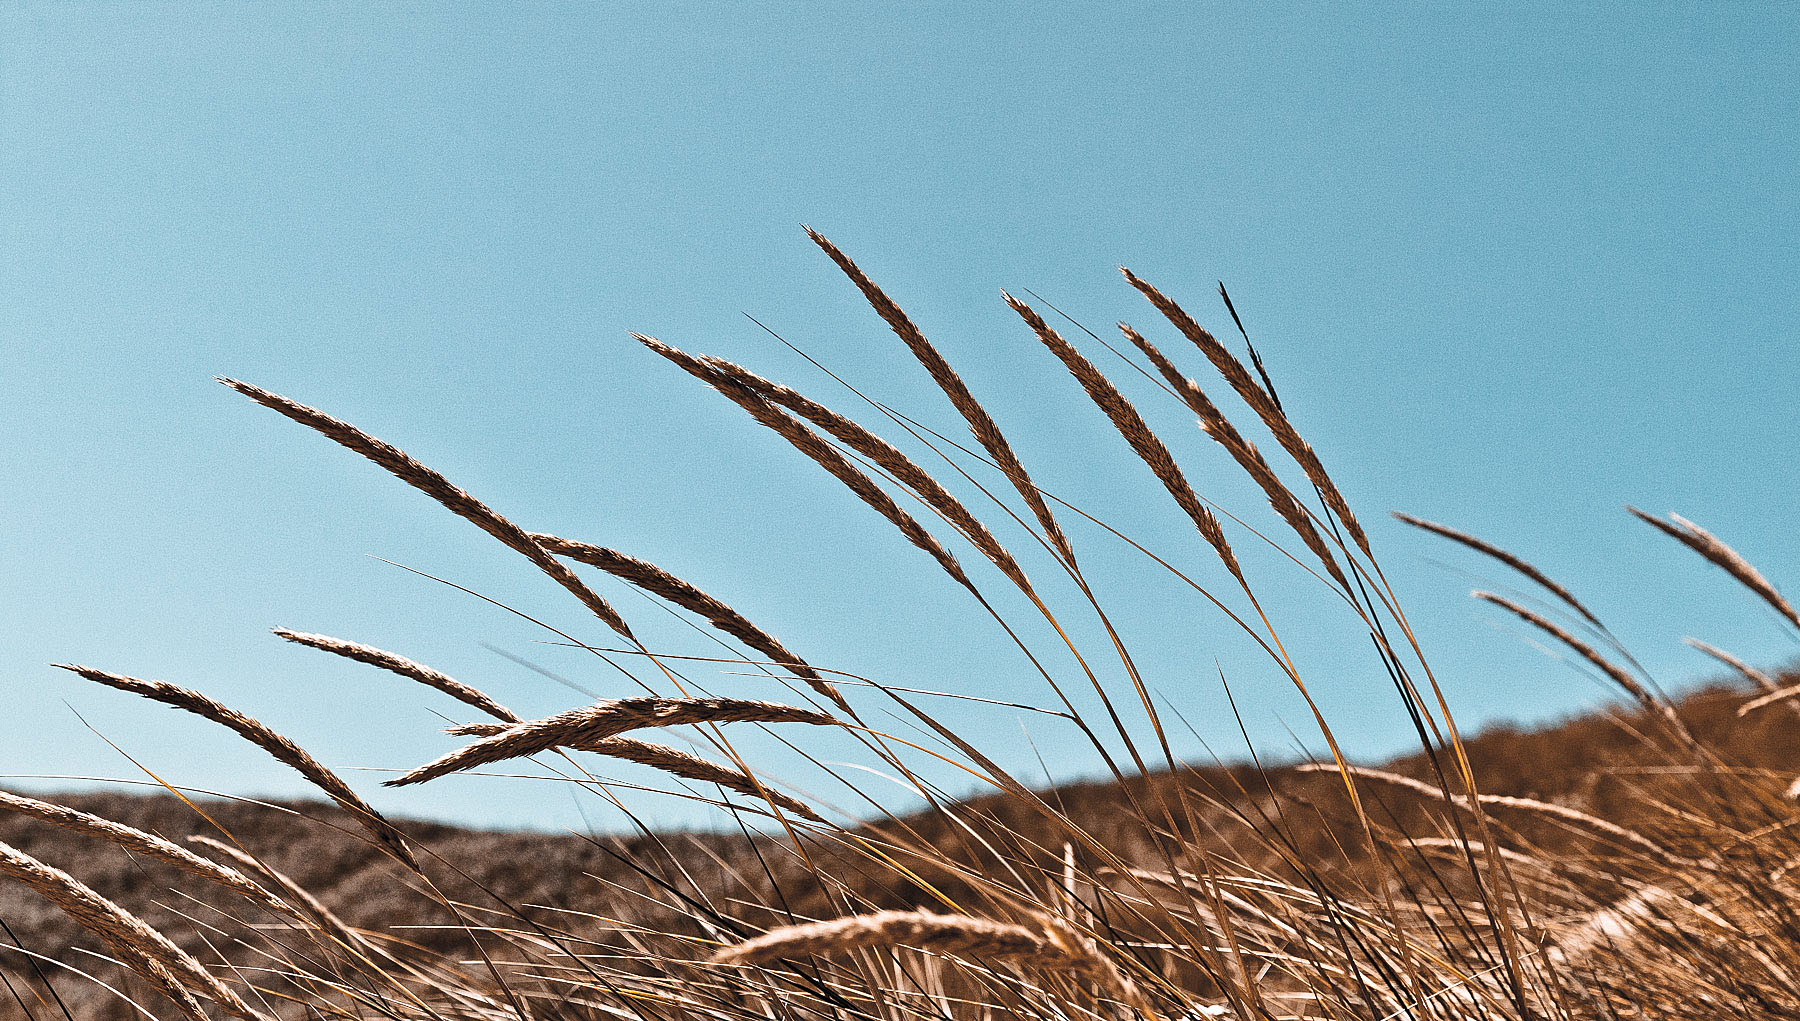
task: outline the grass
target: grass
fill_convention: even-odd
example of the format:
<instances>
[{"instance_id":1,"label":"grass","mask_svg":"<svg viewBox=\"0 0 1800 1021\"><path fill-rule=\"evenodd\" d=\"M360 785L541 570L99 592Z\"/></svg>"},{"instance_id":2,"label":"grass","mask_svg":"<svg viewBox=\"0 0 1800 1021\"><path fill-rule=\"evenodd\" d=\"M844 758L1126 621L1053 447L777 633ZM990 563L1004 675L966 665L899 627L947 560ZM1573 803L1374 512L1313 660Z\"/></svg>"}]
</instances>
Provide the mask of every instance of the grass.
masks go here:
<instances>
[{"instance_id":1,"label":"grass","mask_svg":"<svg viewBox=\"0 0 1800 1021\"><path fill-rule=\"evenodd\" d=\"M862 409L897 441L745 367L638 338L819 465L940 567L1034 668L1064 717L1113 772L1105 793L1033 790L896 688L815 668L727 603L657 566L616 550L525 529L401 450L317 409L233 379L225 385L372 461L517 552L568 592L645 666L633 676L647 691L529 721L434 668L349 640L277 629L279 637L413 679L491 718L450 728L468 744L389 783L412 784L526 756L615 805L617 786L592 772L595 755L658 769L671 790L709 803L742 826L742 840L595 842L615 860L584 908L523 903L488 881L494 863L458 863L455 839L382 817L333 772L265 724L181 686L75 665L80 676L211 719L293 767L336 805L315 822L361 839L366 902L406 901L408 911L348 922L272 862L266 842L190 803L205 826L183 845L101 815L8 794L0 808L126 850L180 878L153 924L52 862L0 842L0 871L79 925L99 946L81 1011L243 1018L1043 1019L1792 1017L1800 1013L1800 819L1777 753L1800 688L1706 647L1753 684L1677 706L1656 690L1599 617L1528 560L1445 525L1401 519L1485 555L1537 586L1535 602L1476 593L1614 683L1630 703L1585 740L1593 762L1548 779L1530 771L1568 756L1496 756L1464 736L1351 505L1290 417L1252 347L1248 366L1172 298L1126 270L1125 279L1199 356L1286 457L1278 470L1180 362L1124 323L1131 365L1187 412L1266 496L1274 516L1261 524L1214 508L1120 388L1027 302L1004 298L1212 549L1213 563L1182 563L1131 543L1248 636L1310 706L1331 759L1300 769L1195 769L1175 759L1163 713L1078 558L1077 536L1112 529L1039 489L997 423L902 309L825 237L808 232L936 382L974 441L956 441L867 398ZM1347 762L1233 543L1277 547L1367 632L1419 741L1417 754L1385 771ZM768 726L803 751L819 727L852 738L866 764L908 781L930 806L918 814L850 818L815 803L740 755L733 731ZM649 648L573 565L596 568L711 625L735 661L790 680L791 702L712 697L683 672L687 659ZM1720 539L1689 521L1642 518L1800 624L1773 584ZM63 1016L71 962L16 951L7 981L17 1010L31 1017ZM957 802L925 779L947 763L991 793ZM680 727L695 751L639 740L639 731ZM1046 664L1064 661L1027 635L1049 635L1076 667L1070 677ZM900 443L929 453L955 474L934 477ZM871 722L897 716L921 727L929 742ZM1100 713L1075 712L1075 686L1097 691ZM998 605L1028 606L1039 622L1009 619ZM1085 648L1071 636L1093 627L1106 641ZM1100 679L1116 664L1128 684L1113 691ZM981 494L986 521L953 488ZM1015 589L1024 601L990 598L992 585ZM562 642L610 656L546 624Z\"/></svg>"}]
</instances>

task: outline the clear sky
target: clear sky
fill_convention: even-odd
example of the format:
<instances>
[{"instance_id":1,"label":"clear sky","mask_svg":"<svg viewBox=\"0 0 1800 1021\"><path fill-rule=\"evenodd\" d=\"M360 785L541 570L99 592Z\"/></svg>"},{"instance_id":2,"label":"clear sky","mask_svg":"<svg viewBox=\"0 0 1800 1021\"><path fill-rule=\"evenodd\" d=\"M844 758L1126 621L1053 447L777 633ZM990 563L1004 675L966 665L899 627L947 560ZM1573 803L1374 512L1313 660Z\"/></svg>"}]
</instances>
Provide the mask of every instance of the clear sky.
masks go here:
<instances>
[{"instance_id":1,"label":"clear sky","mask_svg":"<svg viewBox=\"0 0 1800 1021\"><path fill-rule=\"evenodd\" d=\"M1461 525L1531 556L1584 595L1671 687L1707 674L1689 633L1770 664L1794 655L1794 637L1745 593L1623 513L1623 503L1688 515L1738 546L1779 584L1800 577L1795 478L1800 175L1800 13L1788 5L1472 5L814 4L454 5L8 3L0 14L0 576L0 772L143 777L102 735L171 781L244 794L301 794L301 781L220 729L48 668L69 660L197 687L290 733L392 812L495 825L584 825L566 786L470 777L387 793L370 770L413 766L453 746L435 728L464 712L431 691L270 637L273 624L361 639L426 661L533 715L585 700L491 649L527 659L595 693L627 694L623 679L508 613L370 557L445 576L600 642L607 632L524 561L369 464L215 384L232 374L324 408L410 450L527 526L605 543L661 563L729 600L814 662L906 685L1046 704L1049 696L964 594L821 471L629 339L628 329L739 359L868 419L850 396L743 318L747 311L881 399L957 436L963 425L904 350L797 226L810 222L846 248L913 314L990 406L1042 484L1219 584L1224 579L1143 467L997 295L1030 288L1097 329L1125 317L1201 368L1114 270L1127 264L1223 328L1214 282L1226 281L1297 420L1361 512L1466 724L1553 719L1611 696L1465 595L1505 575L1385 518L1395 508ZM1242 752L1218 679L1222 669L1256 738L1277 755L1317 741L1291 691L1216 614L1092 528L1075 538L1152 683L1222 756ZM1409 731L1365 642L1310 578L1251 548L1247 558L1349 748L1370 757L1405 748ZM943 714L1025 777L1092 775L1098 764L1050 720L940 699ZM1204 492L1261 526L1269 512L1177 407L1136 383L1130 387ZM705 655L711 646L645 600L595 580L658 649ZM806 776L781 744L746 732L745 754L780 775ZM665 824L708 818L666 798L630 799ZM718 691L768 696L772 684L697 670Z\"/></svg>"}]
</instances>

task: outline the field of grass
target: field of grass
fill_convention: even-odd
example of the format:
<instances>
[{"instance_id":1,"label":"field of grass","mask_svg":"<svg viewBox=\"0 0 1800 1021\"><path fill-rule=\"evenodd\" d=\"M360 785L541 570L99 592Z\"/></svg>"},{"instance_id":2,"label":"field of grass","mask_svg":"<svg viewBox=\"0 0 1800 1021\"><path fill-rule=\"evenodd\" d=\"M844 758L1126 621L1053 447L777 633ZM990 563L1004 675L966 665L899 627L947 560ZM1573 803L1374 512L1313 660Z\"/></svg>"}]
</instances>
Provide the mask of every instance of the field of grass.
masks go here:
<instances>
[{"instance_id":1,"label":"field of grass","mask_svg":"<svg viewBox=\"0 0 1800 1021\"><path fill-rule=\"evenodd\" d=\"M1216 508L1192 487L1177 457L1107 376L1030 303L1004 298L1145 467L1146 498L1168 496L1211 551L1206 564L1144 556L1221 611L1311 705L1311 687L1238 555L1240 545L1277 546L1367 633L1419 743L1416 754L1375 769L1346 761L1323 713L1312 720L1329 756L1319 763L1196 767L1177 761L1165 736L1167 706L1153 698L1070 537L1104 525L1038 489L997 423L913 321L828 239L812 234L965 420L970 437L944 436L871 400L848 415L727 361L638 338L823 468L935 563L1039 673L1049 700L1111 769L1111 780L1044 790L1024 784L902 690L816 668L719 597L621 551L525 529L401 450L321 411L236 379L225 385L373 462L515 551L567 591L637 661L644 692L529 720L425 664L339 638L278 630L283 639L408 677L465 706L462 748L388 782L402 786L532 758L599 800L615 797L592 764L611 759L648 767L740 829L611 839L483 834L383 817L341 778L273 729L178 683L131 677L128 665L67 665L83 678L214 721L299 772L328 800L299 806L115 795L0 799L8 1009L30 1017L454 1018L1169 1018L1774 1018L1800 1015L1800 842L1793 794L1795 681L1712 650L1732 681L1671 703L1583 602L1525 560L1442 524L1406 521L1486 556L1533 595L1475 594L1617 689L1623 707L1542 731L1463 735L1361 524L1248 343L1225 343L1149 282L1124 275L1172 331L1172 346L1122 323L1116 341L1084 333L1081 348L1112 347L1188 413L1268 500L1268 511ZM847 819L744 759L731 734L764 726L805 751L810 734L848 736L868 766L909 782L928 807L901 815ZM647 645L583 574L592 569L633 585L713 630L731 653L703 652L767 674L768 699L712 697L683 674L683 660ZM1735 579L1798 629L1800 615L1754 567L1698 524L1639 517ZM949 764L989 793L953 800L927 779ZM876 708L915 721L929 742L873 724ZM1100 713L1075 711L1077 689L1098 690ZM1040 627L1009 619L999 606L1031 606ZM678 727L682 748L645 738Z\"/></svg>"}]
</instances>

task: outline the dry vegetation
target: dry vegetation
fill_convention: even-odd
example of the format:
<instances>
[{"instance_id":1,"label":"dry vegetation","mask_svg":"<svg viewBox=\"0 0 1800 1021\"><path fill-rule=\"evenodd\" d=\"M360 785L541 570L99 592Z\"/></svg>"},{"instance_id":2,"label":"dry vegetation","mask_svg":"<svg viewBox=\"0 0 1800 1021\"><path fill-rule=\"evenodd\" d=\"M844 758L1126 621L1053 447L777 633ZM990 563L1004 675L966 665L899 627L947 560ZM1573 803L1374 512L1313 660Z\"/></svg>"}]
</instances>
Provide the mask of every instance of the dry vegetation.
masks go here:
<instances>
[{"instance_id":1,"label":"dry vegetation","mask_svg":"<svg viewBox=\"0 0 1800 1021\"><path fill-rule=\"evenodd\" d=\"M1417 754L1375 770L1344 761L1324 715L1314 717L1329 758L1296 766L1187 767L1167 750L1164 713L1080 565L1077 538L1132 541L1038 488L997 424L913 321L828 240L813 234L964 418L974 443L953 439L850 391L912 454L839 411L732 363L639 338L821 466L937 564L1039 675L1067 723L1112 768L1111 781L1034 791L898 690L814 667L725 602L657 566L612 549L524 529L404 452L314 408L232 379L226 385L374 462L531 561L622 643L645 692L528 720L432 667L344 639L279 630L281 638L414 679L485 717L452 727L465 746L389 782L404 785L528 758L601 800L614 796L594 765L617 759L659 771L673 788L712 802L737 833L594 838L480 834L384 818L339 777L275 730L193 690L83 665L67 670L225 726L306 777L330 802L271 806L163 796L0 797L9 1008L29 1017L750 1018L1439 1018L1790 1017L1800 1012L1800 815L1791 793L1797 687L1706 646L1735 680L1671 704L1588 607L1525 559L1449 527L1406 518L1536 585L1532 600L1476 593L1626 696L1625 708L1544 731L1463 737L1351 506L1290 418L1247 337L1248 364L1154 285L1125 276L1193 352L1173 356L1126 324L1115 351L1187 412L1267 497L1273 517L1237 519L1208 503L1124 392L1029 304L1004 296L1211 547L1210 564L1143 551L1147 570L1170 572L1258 646L1310 705L1309 690L1234 543L1279 544L1317 587L1319 612L1349 613L1366 632L1420 741ZM912 782L926 810L857 821L840 817L744 760L730 735L766 726L804 750L810 732L853 738L866 764ZM767 680L767 700L706 693L667 650L649 648L575 565L597 569L707 623ZM1745 586L1798 628L1800 617L1764 576L1718 538L1688 520L1641 517ZM1275 445L1266 456L1182 364L1197 353ZM990 793L956 802L926 779L950 763ZM870 722L898 713L936 737L934 748ZM1083 719L1067 692L1097 690L1104 711ZM673 728L693 749L641 740L641 731ZM1079 618L1107 638L1089 648L1070 637ZM552 637L609 656L557 629Z\"/></svg>"}]
</instances>

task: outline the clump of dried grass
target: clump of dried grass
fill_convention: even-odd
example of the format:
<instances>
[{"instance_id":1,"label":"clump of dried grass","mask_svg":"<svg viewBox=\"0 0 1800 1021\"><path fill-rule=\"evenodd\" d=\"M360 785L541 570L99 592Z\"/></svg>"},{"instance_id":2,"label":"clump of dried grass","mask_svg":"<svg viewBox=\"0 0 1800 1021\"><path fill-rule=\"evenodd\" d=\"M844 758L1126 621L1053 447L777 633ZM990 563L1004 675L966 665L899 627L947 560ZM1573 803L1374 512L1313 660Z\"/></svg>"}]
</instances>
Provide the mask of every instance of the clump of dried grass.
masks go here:
<instances>
[{"instance_id":1,"label":"clump of dried grass","mask_svg":"<svg viewBox=\"0 0 1800 1021\"><path fill-rule=\"evenodd\" d=\"M1477 803L1482 806L1513 808L1545 815L1615 840L1619 843L1659 857L1668 857L1671 852L1641 834L1574 808L1522 797L1493 794L1478 795ZM1325 763L1306 763L1295 767L1297 772L1344 774L1354 778L1396 786L1430 799L1442 799L1466 810L1474 810L1474 806L1463 796L1452 794L1417 779L1381 769Z\"/></svg>"},{"instance_id":2,"label":"clump of dried grass","mask_svg":"<svg viewBox=\"0 0 1800 1021\"><path fill-rule=\"evenodd\" d=\"M1673 761L1646 738L1642 777L1596 776L1584 795L1556 799L1478 791L1476 770L1445 705L1418 697L1416 678L1437 682L1348 502L1280 404L1260 356L1253 373L1178 304L1128 270L1125 277L1204 357L1299 467L1320 500L1315 514L1199 385L1142 333L1120 326L1135 350L1249 478L1326 574L1300 564L1365 626L1421 743L1414 776L1347 764L1224 771L1205 783L1178 767L1148 776L1133 732L1110 701L1107 739L1083 721L1025 631L984 599L981 604L1069 709L1061 714L1114 770L1116 804L1084 815L1006 775L977 745L907 700L908 689L874 684L944 744L942 752L860 724L852 729L873 763L927 801L926 811L841 825L766 783L724 739L727 723L842 725L837 715L783 703L656 694L609 700L526 721L475 688L390 651L282 628L278 636L419 681L495 719L448 728L473 742L388 783L401 787L553 749L591 752L752 799L781 827L746 834L741 855L654 839L630 853L596 840L623 868L577 909L518 904L489 888L474 902L446 898L397 828L297 745L259 722L188 689L80 666L67 670L222 723L306 776L410 869L396 886L441 908L466 948L441 957L407 933L358 930L293 879L233 842L193 837L216 861L144 830L22 796L0 794L0 806L162 863L286 922L237 926L222 914L198 927L251 965L222 978L134 914L37 859L0 843L0 871L69 913L189 1019L214 1006L241 1017L679 1021L954 1021L1011 1017L1085 1021L1227 1016L1260 1021L1612 1021L1624 1017L1784 1019L1799 1014L1800 807L1783 799L1783 774L1733 764L1676 712L1591 610L1529 561L1465 532L1404 515L1401 520L1483 554L1533 580L1597 633L1606 651L1520 601L1478 592L1610 679L1639 706L1620 726L1671 736L1686 754ZM1105 699L1095 663L994 530L910 454L826 405L737 364L639 337L648 348L724 395L832 475L979 598L950 545L965 541L1019 588ZM373 461L529 559L644 655L623 618L562 561L585 563L701 618L855 717L836 685L737 609L660 567L610 548L523 529L405 453L323 412L242 382L227 385ZM1015 514L1072 581L1138 692L1160 742L1163 722L1125 638L1076 564L1073 543L993 418L909 316L832 242L808 231L918 360L979 442L968 451L871 401L974 485L977 462L998 466L1026 509ZM1119 387L1029 305L1004 298L1126 440L1230 571L1253 614L1212 601L1316 704L1211 508L1182 467L1183 447L1158 437ZM1727 571L1798 627L1794 609L1745 558L1691 522L1638 515ZM957 806L916 766L949 762L998 790L987 802ZM1700 644L1758 687L1738 715L1790 699L1800 687ZM623 734L639 729L695 725L730 764ZM912 496L953 530L940 541L889 490ZM610 799L617 784L581 771L569 779ZM1187 580L1175 557L1141 547L1154 565ZM248 991L277 1007L249 1008Z\"/></svg>"},{"instance_id":3,"label":"clump of dried grass","mask_svg":"<svg viewBox=\"0 0 1800 1021\"><path fill-rule=\"evenodd\" d=\"M217 1004L232 1014L248 1021L270 1021L268 1016L249 1007L238 994L223 984L196 960L134 914L106 899L68 874L0 842L0 873L29 887L76 920L122 960L176 1003L190 1018L205 1021L206 1014L196 996Z\"/></svg>"},{"instance_id":4,"label":"clump of dried grass","mask_svg":"<svg viewBox=\"0 0 1800 1021\"><path fill-rule=\"evenodd\" d=\"M341 946L385 955L308 891L284 874L248 852L225 842L202 835L188 837L191 842L237 862L243 869L261 876L269 886L281 892L281 901L286 912L295 914L304 922L337 941Z\"/></svg>"}]
</instances>

